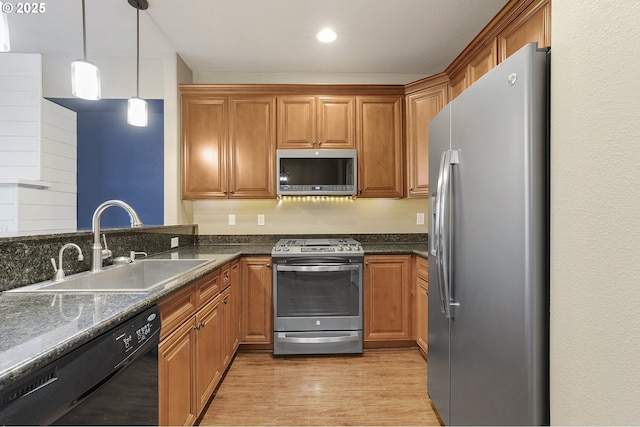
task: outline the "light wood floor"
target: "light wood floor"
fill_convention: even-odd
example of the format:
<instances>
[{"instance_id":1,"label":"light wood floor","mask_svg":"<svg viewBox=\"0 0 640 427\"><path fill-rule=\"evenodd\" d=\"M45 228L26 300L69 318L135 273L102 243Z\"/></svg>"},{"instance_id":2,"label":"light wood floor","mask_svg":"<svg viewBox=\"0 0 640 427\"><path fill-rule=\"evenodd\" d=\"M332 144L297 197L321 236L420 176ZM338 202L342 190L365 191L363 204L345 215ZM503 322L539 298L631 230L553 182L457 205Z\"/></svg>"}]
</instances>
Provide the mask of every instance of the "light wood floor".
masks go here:
<instances>
[{"instance_id":1,"label":"light wood floor","mask_svg":"<svg viewBox=\"0 0 640 427\"><path fill-rule=\"evenodd\" d=\"M426 392L426 363L416 348L403 350L365 350L364 356L314 356L274 357L269 353L238 353L210 405L200 421L202 426L227 425L333 425L381 425L416 426L439 425L438 419L432 408Z\"/></svg>"}]
</instances>

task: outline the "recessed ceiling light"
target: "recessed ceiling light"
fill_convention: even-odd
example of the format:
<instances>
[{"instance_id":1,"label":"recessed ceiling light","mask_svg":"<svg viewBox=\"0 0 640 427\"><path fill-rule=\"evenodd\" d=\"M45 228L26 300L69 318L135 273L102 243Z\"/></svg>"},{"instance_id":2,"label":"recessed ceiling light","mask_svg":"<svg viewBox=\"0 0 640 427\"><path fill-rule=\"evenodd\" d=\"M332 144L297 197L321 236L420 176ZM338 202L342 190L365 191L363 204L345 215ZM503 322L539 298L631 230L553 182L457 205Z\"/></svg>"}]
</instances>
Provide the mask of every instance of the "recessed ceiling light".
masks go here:
<instances>
[{"instance_id":1,"label":"recessed ceiling light","mask_svg":"<svg viewBox=\"0 0 640 427\"><path fill-rule=\"evenodd\" d=\"M337 34L333 30L329 28L326 28L317 33L316 38L321 42L325 43L329 43L335 41L337 37Z\"/></svg>"}]
</instances>

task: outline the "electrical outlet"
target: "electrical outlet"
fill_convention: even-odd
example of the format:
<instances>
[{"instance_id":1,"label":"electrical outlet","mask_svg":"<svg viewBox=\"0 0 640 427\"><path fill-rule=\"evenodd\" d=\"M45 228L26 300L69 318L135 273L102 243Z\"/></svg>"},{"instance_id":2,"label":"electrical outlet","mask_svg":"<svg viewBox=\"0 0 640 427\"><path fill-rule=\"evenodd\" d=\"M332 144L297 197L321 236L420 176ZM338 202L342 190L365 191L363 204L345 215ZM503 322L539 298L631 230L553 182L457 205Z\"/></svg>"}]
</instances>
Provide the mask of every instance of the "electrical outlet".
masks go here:
<instances>
[{"instance_id":1,"label":"electrical outlet","mask_svg":"<svg viewBox=\"0 0 640 427\"><path fill-rule=\"evenodd\" d=\"M425 214L423 213L417 213L416 220L417 225L424 225L425 221Z\"/></svg>"},{"instance_id":2,"label":"electrical outlet","mask_svg":"<svg viewBox=\"0 0 640 427\"><path fill-rule=\"evenodd\" d=\"M229 214L228 217L228 225L232 226L236 225L236 218L235 214Z\"/></svg>"},{"instance_id":3,"label":"electrical outlet","mask_svg":"<svg viewBox=\"0 0 640 427\"><path fill-rule=\"evenodd\" d=\"M179 246L179 237L172 237L171 240L171 248L175 248Z\"/></svg>"},{"instance_id":4,"label":"electrical outlet","mask_svg":"<svg viewBox=\"0 0 640 427\"><path fill-rule=\"evenodd\" d=\"M258 217L257 222L258 226L264 226L265 224L265 218L264 214L258 214Z\"/></svg>"}]
</instances>

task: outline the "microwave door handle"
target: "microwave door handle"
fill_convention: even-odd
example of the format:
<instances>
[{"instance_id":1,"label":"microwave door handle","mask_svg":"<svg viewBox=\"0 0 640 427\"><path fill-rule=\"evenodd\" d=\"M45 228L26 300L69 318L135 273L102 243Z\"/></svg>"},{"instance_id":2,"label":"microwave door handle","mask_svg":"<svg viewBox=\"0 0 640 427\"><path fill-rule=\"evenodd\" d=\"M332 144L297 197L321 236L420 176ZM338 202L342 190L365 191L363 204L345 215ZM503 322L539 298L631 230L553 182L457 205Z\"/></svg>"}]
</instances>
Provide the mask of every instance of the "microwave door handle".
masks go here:
<instances>
[{"instance_id":1,"label":"microwave door handle","mask_svg":"<svg viewBox=\"0 0 640 427\"><path fill-rule=\"evenodd\" d=\"M321 265L307 266L285 265L276 265L277 271L290 272L326 272L349 271L357 271L362 267L358 264L344 264L342 265Z\"/></svg>"}]
</instances>

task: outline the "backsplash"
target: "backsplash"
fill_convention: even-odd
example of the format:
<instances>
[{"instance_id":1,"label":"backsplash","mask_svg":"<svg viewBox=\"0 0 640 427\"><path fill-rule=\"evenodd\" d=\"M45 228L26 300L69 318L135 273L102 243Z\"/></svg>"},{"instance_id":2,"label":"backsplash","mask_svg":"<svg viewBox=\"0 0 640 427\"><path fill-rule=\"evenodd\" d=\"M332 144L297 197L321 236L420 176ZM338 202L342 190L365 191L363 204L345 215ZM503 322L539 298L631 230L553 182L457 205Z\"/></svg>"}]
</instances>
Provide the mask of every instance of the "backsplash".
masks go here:
<instances>
[{"instance_id":1,"label":"backsplash","mask_svg":"<svg viewBox=\"0 0 640 427\"><path fill-rule=\"evenodd\" d=\"M91 260L91 248L93 240L93 232L84 232L4 238L0 238L0 291L8 290L22 286L47 280L53 276L54 272L50 259L54 258L58 264L60 248L67 243L74 243L81 247L85 259L79 263L76 259L78 253L73 249L66 249L63 258L63 267L67 275L90 270ZM196 242L198 227L192 224L172 226L113 229L102 230L106 236L108 248L113 252L113 257L124 256L129 256L130 251L142 251L152 255L171 250L171 238L179 237L179 246L193 246Z\"/></svg>"},{"instance_id":2,"label":"backsplash","mask_svg":"<svg viewBox=\"0 0 640 427\"><path fill-rule=\"evenodd\" d=\"M113 251L113 257L128 256L130 251L145 251L149 256L171 250L171 238L179 237L179 247L213 244L221 245L238 244L272 245L282 238L352 238L364 244L427 243L427 233L365 234L304 234L232 235L198 235L198 226L192 224L175 226L111 229L103 231L106 236L108 248ZM60 248L67 243L74 243L81 247L85 259L80 262L76 261L77 253L74 249L66 250L63 257L63 267L67 275L90 270L93 233L88 232L4 238L0 238L0 279L0 291L7 290L51 279L54 273L50 259L54 258L58 262Z\"/></svg>"},{"instance_id":3,"label":"backsplash","mask_svg":"<svg viewBox=\"0 0 640 427\"><path fill-rule=\"evenodd\" d=\"M318 238L352 238L363 244L410 243L425 243L429 240L427 233L397 233L393 234L290 234L243 235L200 235L196 237L197 243L201 245L210 244L275 244L281 239L296 239L305 238L309 239Z\"/></svg>"}]
</instances>

